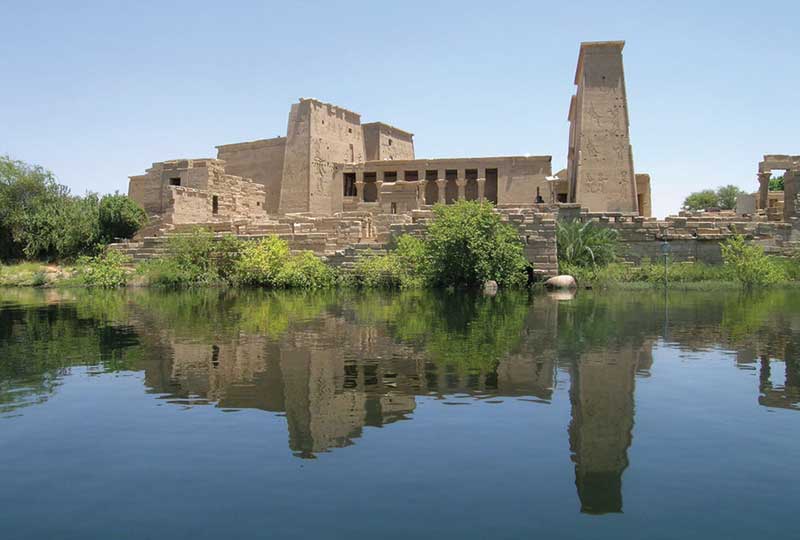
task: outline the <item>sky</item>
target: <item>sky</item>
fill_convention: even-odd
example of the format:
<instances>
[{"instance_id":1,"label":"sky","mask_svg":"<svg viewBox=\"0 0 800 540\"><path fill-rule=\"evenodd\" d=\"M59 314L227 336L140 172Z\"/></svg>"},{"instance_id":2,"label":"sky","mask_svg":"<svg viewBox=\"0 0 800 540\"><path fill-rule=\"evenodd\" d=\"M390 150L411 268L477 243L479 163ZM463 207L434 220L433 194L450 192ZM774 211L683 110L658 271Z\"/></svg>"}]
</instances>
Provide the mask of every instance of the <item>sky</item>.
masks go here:
<instances>
[{"instance_id":1,"label":"sky","mask_svg":"<svg viewBox=\"0 0 800 540\"><path fill-rule=\"evenodd\" d=\"M654 216L676 213L688 192L730 184L755 192L757 165L764 153L800 154L800 44L796 23L800 18L800 1L673 1L427 2L193 1L0 1L0 154L46 167L75 193L127 191L127 176L143 173L153 162L179 158L215 157L217 145L285 135L289 106L301 97L314 97L361 113L363 122L383 121L414 133L417 158L552 154L554 172L566 166L569 105L580 41L625 40L624 60L635 170L651 174Z\"/></svg>"}]
</instances>

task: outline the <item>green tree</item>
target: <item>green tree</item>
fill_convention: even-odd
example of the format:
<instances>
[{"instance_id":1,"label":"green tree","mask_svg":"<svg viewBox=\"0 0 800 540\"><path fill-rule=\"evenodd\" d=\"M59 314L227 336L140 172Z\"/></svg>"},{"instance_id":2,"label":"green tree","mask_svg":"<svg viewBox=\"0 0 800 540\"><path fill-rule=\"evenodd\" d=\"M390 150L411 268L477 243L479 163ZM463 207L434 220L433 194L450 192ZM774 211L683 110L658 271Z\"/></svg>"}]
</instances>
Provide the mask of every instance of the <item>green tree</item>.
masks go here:
<instances>
[{"instance_id":1,"label":"green tree","mask_svg":"<svg viewBox=\"0 0 800 540\"><path fill-rule=\"evenodd\" d=\"M68 196L68 190L56 182L53 174L40 166L27 164L21 161L12 160L9 156L0 156L0 259L16 259L24 256L25 238L22 238L25 225L32 220L37 221L32 217L46 206L50 212L56 202Z\"/></svg>"},{"instance_id":2,"label":"green tree","mask_svg":"<svg viewBox=\"0 0 800 540\"><path fill-rule=\"evenodd\" d=\"M736 200L739 195L744 194L744 191L734 185L728 185L718 188L717 192L718 204L721 209L728 210L733 210L736 206Z\"/></svg>"},{"instance_id":3,"label":"green tree","mask_svg":"<svg viewBox=\"0 0 800 540\"><path fill-rule=\"evenodd\" d=\"M522 286L527 280L526 269L528 264L517 231L509 223L503 223L491 204L472 201L462 201L452 205L437 204L434 208L435 218L429 227L426 243L433 285L476 286L487 280L494 280L505 286Z\"/></svg>"},{"instance_id":4,"label":"green tree","mask_svg":"<svg viewBox=\"0 0 800 540\"><path fill-rule=\"evenodd\" d=\"M784 176L783 175L776 177L770 178L769 183L769 191L784 191Z\"/></svg>"},{"instance_id":5,"label":"green tree","mask_svg":"<svg viewBox=\"0 0 800 540\"><path fill-rule=\"evenodd\" d=\"M707 189L699 192L695 192L686 197L683 204L684 209L693 211L702 210L718 206L719 201L717 193L712 189Z\"/></svg>"},{"instance_id":6,"label":"green tree","mask_svg":"<svg viewBox=\"0 0 800 540\"><path fill-rule=\"evenodd\" d=\"M118 238L127 239L132 237L147 221L147 216L144 210L134 201L127 196L116 193L112 195L107 195L102 198L99 205L99 222L100 236L104 242L111 242Z\"/></svg>"}]
</instances>

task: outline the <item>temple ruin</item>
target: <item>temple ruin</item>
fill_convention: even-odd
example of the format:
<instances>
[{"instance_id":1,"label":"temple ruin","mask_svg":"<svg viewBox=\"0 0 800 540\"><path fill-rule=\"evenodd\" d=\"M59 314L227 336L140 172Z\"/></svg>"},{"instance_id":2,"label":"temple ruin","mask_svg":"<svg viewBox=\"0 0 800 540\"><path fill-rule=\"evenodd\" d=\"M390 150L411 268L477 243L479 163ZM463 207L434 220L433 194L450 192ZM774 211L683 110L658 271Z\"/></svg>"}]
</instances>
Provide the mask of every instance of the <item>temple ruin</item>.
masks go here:
<instances>
[{"instance_id":1,"label":"temple ruin","mask_svg":"<svg viewBox=\"0 0 800 540\"><path fill-rule=\"evenodd\" d=\"M719 243L734 234L743 234L772 253L785 254L797 248L800 211L797 183L800 176L800 156L767 155L759 167L759 193L741 199L736 212L681 213L661 221L651 217L651 176L634 169L621 41L581 43L575 77L576 90L569 103L569 135L566 167L553 174L551 155L502 156L424 159L416 157L413 133L382 122L362 123L359 113L308 97L291 106L285 136L217 146L217 159L180 159L155 163L144 174L130 177L129 195L144 207L151 220L133 241L115 246L139 260L163 253L166 236L200 227L253 239L275 234L288 242L292 250L310 250L335 265L348 267L364 254L385 251L398 234L424 235L435 204L450 204L457 201L489 201L517 231L535 275L546 276L557 272L555 221L559 219L590 221L618 230L627 261L660 258L660 241L671 241L673 260L721 262ZM785 192L768 191L771 170L785 170Z\"/></svg>"},{"instance_id":2,"label":"temple ruin","mask_svg":"<svg viewBox=\"0 0 800 540\"><path fill-rule=\"evenodd\" d=\"M622 41L581 44L575 81L577 89L569 110L570 131L568 168L554 177L550 155L420 159L416 158L413 133L382 122L362 123L360 114L316 99L302 98L290 108L286 136L217 146L217 159L184 159L155 163L144 175L130 177L129 195L142 204L157 225L147 232L168 231L179 225L268 222L279 215L338 216L348 212L366 212L372 214L406 214L440 203L448 204L460 200L490 201L498 207L531 207L537 204L577 203L591 211L628 212L641 215L649 215L649 175L635 175L629 139L627 104L622 66ZM213 171L214 181L197 181L198 168ZM253 193L263 198L257 206L249 199Z\"/></svg>"}]
</instances>

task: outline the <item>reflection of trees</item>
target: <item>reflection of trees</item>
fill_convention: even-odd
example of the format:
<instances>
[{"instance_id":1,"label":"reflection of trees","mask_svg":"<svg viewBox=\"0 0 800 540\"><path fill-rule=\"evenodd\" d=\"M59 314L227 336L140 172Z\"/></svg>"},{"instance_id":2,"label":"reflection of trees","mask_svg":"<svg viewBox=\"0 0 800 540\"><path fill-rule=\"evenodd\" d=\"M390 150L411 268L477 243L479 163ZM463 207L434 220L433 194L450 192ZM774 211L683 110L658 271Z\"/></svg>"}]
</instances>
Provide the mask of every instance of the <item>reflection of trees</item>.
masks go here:
<instances>
[{"instance_id":1,"label":"reflection of trees","mask_svg":"<svg viewBox=\"0 0 800 540\"><path fill-rule=\"evenodd\" d=\"M393 336L400 341L415 344L426 353L428 359L440 365L452 367L461 372L492 372L504 355L519 345L532 299L522 294L512 294L490 297L462 292L454 293L433 293L421 291L400 292L388 298L368 295L354 306L360 321L387 324Z\"/></svg>"},{"instance_id":2,"label":"reflection of trees","mask_svg":"<svg viewBox=\"0 0 800 540\"><path fill-rule=\"evenodd\" d=\"M62 304L63 295L53 291L9 291L2 294L6 302L0 303L0 414L45 401L58 387L60 378L73 367L91 367L100 372L132 370L141 357L138 339L134 331L128 326L110 323L106 317L98 319L94 307L107 312L116 301L113 295L99 295L95 297L96 304L89 304L79 308L77 304Z\"/></svg>"},{"instance_id":3,"label":"reflection of trees","mask_svg":"<svg viewBox=\"0 0 800 540\"><path fill-rule=\"evenodd\" d=\"M407 291L390 294L355 291L313 294L208 289L173 293L160 291L11 293L0 312L0 407L8 411L44 398L57 388L59 377L73 366L92 366L95 370L143 369L147 387L172 402L184 404L211 403L227 409L254 408L286 415L290 450L303 457L355 443L365 426L383 426L411 417L418 395L447 396L463 393L551 400L558 367L570 375L571 420L568 431L578 493L583 511L599 513L622 510L622 480L633 435L635 377L649 375L653 343L666 335L664 293L648 291L605 295L581 294L571 302L556 302L544 296L522 294L480 295ZM800 312L800 293L774 291L748 296L713 293L670 293L666 342L686 350L721 347L737 351L737 365L760 370L761 405L796 409L800 400Z\"/></svg>"}]
</instances>

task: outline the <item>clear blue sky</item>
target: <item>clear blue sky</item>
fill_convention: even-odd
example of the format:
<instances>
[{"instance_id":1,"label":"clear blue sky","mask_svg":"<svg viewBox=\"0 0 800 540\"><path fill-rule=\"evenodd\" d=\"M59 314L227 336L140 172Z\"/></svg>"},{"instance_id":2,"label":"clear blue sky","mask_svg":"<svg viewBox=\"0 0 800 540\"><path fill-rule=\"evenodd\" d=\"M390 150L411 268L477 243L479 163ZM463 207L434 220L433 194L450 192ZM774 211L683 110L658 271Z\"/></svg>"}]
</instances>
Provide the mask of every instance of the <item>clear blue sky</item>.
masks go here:
<instances>
[{"instance_id":1,"label":"clear blue sky","mask_svg":"<svg viewBox=\"0 0 800 540\"><path fill-rule=\"evenodd\" d=\"M360 112L364 121L384 121L414 132L418 157L552 154L554 172L566 165L568 107L580 41L626 39L624 53L635 169L652 174L654 211L661 216L677 210L688 191L730 183L755 191L757 163L763 153L800 153L800 34L800 2L699 2L466 2L372 2L236 1L39 2L0 0L0 154L45 165L76 193L126 191L128 175L139 174L153 162L182 157L215 157L214 145L285 135L289 106L300 97L315 97Z\"/></svg>"}]
</instances>

